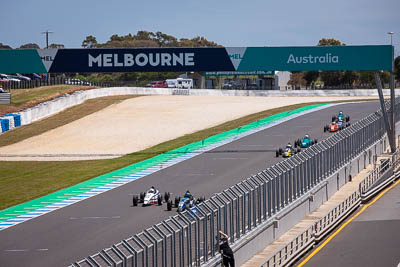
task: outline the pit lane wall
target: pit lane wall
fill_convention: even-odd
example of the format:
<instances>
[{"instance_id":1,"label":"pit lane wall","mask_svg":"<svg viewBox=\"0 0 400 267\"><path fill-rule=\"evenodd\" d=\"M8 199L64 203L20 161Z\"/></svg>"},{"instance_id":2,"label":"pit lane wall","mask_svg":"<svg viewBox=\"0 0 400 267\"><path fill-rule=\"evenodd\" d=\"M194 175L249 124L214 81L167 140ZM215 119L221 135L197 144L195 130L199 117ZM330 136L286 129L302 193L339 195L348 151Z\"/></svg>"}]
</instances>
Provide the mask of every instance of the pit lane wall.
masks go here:
<instances>
[{"instance_id":1,"label":"pit lane wall","mask_svg":"<svg viewBox=\"0 0 400 267\"><path fill-rule=\"evenodd\" d=\"M262 96L266 97L271 96L378 96L377 90L373 89L367 90L306 90L287 91L267 90L226 90L204 89L187 89L165 88L126 87L113 87L111 88L102 88L90 90L73 92L73 94L67 94L52 100L40 104L34 107L23 110L17 113L21 116L21 125L25 125L52 115L71 107L82 103L86 100L101 97L117 95L182 95L205 96ZM389 89L383 90L385 95L390 95Z\"/></svg>"}]
</instances>

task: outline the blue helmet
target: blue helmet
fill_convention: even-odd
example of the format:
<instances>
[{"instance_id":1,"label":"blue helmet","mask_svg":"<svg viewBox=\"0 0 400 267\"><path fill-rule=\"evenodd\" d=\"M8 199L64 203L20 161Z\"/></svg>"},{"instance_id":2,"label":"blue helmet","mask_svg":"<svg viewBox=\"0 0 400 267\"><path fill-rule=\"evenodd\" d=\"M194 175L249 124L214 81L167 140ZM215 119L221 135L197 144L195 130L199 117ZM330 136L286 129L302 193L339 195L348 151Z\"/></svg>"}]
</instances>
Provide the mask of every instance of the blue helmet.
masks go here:
<instances>
[{"instance_id":1,"label":"blue helmet","mask_svg":"<svg viewBox=\"0 0 400 267\"><path fill-rule=\"evenodd\" d=\"M189 198L191 195L190 191L188 190L187 190L184 196L184 197Z\"/></svg>"}]
</instances>

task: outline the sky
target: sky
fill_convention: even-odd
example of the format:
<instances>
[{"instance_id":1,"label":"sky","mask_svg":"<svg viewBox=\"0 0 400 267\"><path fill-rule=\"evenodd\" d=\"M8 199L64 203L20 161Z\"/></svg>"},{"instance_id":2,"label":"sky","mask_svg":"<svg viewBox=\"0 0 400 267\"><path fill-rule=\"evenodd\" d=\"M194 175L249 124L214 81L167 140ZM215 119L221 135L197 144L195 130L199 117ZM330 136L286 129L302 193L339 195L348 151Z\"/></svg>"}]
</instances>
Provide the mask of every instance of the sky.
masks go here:
<instances>
[{"instance_id":1,"label":"sky","mask_svg":"<svg viewBox=\"0 0 400 267\"><path fill-rule=\"evenodd\" d=\"M400 0L329 0L285 0L249 0L245 1L227 0L203 0L199 1L189 0L95 0L70 0L66 1L54 0L2 0L0 20L0 42L15 48L27 43L37 43L41 48L45 47L45 35L41 33L47 30L54 32L49 38L49 43L64 44L66 48L79 48L87 35L94 35L100 43L107 42L112 34L124 35L142 30L155 32L160 31L179 38L190 38L201 36L225 46L303 46L316 45L321 38L334 38L349 45L390 44L389 31L394 32L393 41L396 50L395 54L400 56Z\"/></svg>"}]
</instances>

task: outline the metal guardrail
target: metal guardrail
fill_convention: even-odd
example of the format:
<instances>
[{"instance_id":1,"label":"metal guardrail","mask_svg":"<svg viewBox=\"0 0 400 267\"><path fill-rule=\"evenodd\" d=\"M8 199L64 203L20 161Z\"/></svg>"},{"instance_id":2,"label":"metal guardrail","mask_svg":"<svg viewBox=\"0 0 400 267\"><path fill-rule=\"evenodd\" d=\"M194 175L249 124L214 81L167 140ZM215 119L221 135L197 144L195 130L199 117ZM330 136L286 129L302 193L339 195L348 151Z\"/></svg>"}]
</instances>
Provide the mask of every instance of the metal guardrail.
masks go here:
<instances>
[{"instance_id":1,"label":"metal guardrail","mask_svg":"<svg viewBox=\"0 0 400 267\"><path fill-rule=\"evenodd\" d=\"M315 224L315 231L314 235L316 240L318 241L327 233L334 227L343 219L353 210L359 206L361 202L360 191L355 191L347 198L337 206L332 209L322 218L318 220Z\"/></svg>"},{"instance_id":2,"label":"metal guardrail","mask_svg":"<svg viewBox=\"0 0 400 267\"><path fill-rule=\"evenodd\" d=\"M295 258L299 253L307 248L311 247L314 243L315 239L314 235L315 231L314 229L315 225L312 225L299 235L294 238L294 239L272 256L265 262L260 266L265 267L285 266Z\"/></svg>"},{"instance_id":3,"label":"metal guardrail","mask_svg":"<svg viewBox=\"0 0 400 267\"><path fill-rule=\"evenodd\" d=\"M0 93L0 104L10 104L11 102L11 94L9 93Z\"/></svg>"},{"instance_id":4,"label":"metal guardrail","mask_svg":"<svg viewBox=\"0 0 400 267\"><path fill-rule=\"evenodd\" d=\"M380 112L376 112L295 155L268 168L219 193L197 206L198 212L194 213L186 211L161 222L107 249L90 256L83 260L75 263L73 266L199 266L219 254L216 239L217 233L221 230L228 234L232 243L240 239L261 224L295 201L309 192L315 187L384 136L385 132L383 119ZM396 105L397 115L400 111L400 99L396 99Z\"/></svg>"},{"instance_id":5,"label":"metal guardrail","mask_svg":"<svg viewBox=\"0 0 400 267\"><path fill-rule=\"evenodd\" d=\"M362 180L359 187L359 191L363 194L367 192L371 187L375 185L377 181L381 178L382 174L386 172L387 170L392 169L392 161L393 160L389 159L388 160L377 166L370 172L366 178Z\"/></svg>"}]
</instances>

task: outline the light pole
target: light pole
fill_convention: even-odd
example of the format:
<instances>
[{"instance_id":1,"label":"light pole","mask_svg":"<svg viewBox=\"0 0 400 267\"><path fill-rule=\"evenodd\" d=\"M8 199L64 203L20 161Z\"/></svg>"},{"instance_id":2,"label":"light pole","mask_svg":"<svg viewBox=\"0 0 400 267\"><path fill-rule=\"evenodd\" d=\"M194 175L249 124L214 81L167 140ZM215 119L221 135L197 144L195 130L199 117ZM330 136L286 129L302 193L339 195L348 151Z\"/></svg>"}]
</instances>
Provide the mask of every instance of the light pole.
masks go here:
<instances>
[{"instance_id":1,"label":"light pole","mask_svg":"<svg viewBox=\"0 0 400 267\"><path fill-rule=\"evenodd\" d=\"M391 35L390 36L391 44L392 46L392 37L394 33L395 32L388 32L387 34Z\"/></svg>"},{"instance_id":2,"label":"light pole","mask_svg":"<svg viewBox=\"0 0 400 267\"><path fill-rule=\"evenodd\" d=\"M51 32L47 30L47 31L41 33L46 35L46 49L48 49L49 45L48 38L49 34L51 34L55 32Z\"/></svg>"},{"instance_id":3,"label":"light pole","mask_svg":"<svg viewBox=\"0 0 400 267\"><path fill-rule=\"evenodd\" d=\"M392 138L395 139L395 118L394 109L395 103L394 105L395 99L394 80L394 49L392 41L392 37L394 33L395 32L388 32L387 34L391 35L390 36L391 41L392 57L391 62L392 60L392 68L390 74L390 85L391 105L391 122ZM396 150L396 148L392 148L391 151L393 154Z\"/></svg>"}]
</instances>

